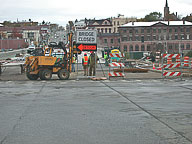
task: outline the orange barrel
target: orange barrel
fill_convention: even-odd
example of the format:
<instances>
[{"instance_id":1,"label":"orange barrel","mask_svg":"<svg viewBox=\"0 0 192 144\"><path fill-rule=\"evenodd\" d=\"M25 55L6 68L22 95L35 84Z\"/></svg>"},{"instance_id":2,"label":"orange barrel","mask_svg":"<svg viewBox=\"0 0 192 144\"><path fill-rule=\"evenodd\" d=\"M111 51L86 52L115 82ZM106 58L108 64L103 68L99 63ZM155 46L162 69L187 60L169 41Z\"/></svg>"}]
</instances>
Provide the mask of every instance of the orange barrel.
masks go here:
<instances>
[{"instance_id":1,"label":"orange barrel","mask_svg":"<svg viewBox=\"0 0 192 144\"><path fill-rule=\"evenodd\" d=\"M184 58L184 67L189 67L189 58L190 57L186 56Z\"/></svg>"},{"instance_id":2,"label":"orange barrel","mask_svg":"<svg viewBox=\"0 0 192 144\"><path fill-rule=\"evenodd\" d=\"M192 67L192 57L191 59L191 69Z\"/></svg>"},{"instance_id":3,"label":"orange barrel","mask_svg":"<svg viewBox=\"0 0 192 144\"><path fill-rule=\"evenodd\" d=\"M180 57L176 57L176 63L180 63L181 62Z\"/></svg>"},{"instance_id":4,"label":"orange barrel","mask_svg":"<svg viewBox=\"0 0 192 144\"><path fill-rule=\"evenodd\" d=\"M167 64L172 64L172 58L168 57L167 60Z\"/></svg>"}]
</instances>

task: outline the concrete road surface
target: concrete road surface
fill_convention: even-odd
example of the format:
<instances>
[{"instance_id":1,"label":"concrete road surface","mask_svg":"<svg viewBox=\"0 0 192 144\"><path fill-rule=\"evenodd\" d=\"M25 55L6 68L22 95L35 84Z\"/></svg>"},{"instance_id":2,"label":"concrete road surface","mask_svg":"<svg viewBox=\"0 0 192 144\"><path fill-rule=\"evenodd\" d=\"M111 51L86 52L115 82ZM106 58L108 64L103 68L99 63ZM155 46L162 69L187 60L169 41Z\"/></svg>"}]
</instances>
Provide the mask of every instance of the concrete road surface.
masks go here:
<instances>
[{"instance_id":1,"label":"concrete road surface","mask_svg":"<svg viewBox=\"0 0 192 144\"><path fill-rule=\"evenodd\" d=\"M127 81L123 80L115 81L96 81L86 80L80 81L70 80L66 81L53 80L49 81L0 81L0 144L192 144L192 80L184 81L178 81L172 80L168 81L158 80L139 80Z\"/></svg>"}]
</instances>

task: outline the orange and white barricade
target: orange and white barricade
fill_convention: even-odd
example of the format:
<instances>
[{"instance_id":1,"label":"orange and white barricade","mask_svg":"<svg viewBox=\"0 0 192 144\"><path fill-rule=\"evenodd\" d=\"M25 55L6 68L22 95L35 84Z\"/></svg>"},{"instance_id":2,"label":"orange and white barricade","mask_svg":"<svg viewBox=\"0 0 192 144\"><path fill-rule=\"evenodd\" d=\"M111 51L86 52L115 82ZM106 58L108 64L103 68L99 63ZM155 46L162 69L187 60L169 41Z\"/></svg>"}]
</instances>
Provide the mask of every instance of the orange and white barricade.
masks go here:
<instances>
[{"instance_id":1,"label":"orange and white barricade","mask_svg":"<svg viewBox=\"0 0 192 144\"><path fill-rule=\"evenodd\" d=\"M164 70L167 69L177 68L181 67L181 55L179 54L163 54L162 58L165 59L167 58L167 64L163 64L162 62L162 76L165 77L177 77L182 76L181 70L180 72L169 72ZM176 63L172 63L172 58L176 58ZM171 59L171 63L170 61Z\"/></svg>"},{"instance_id":2,"label":"orange and white barricade","mask_svg":"<svg viewBox=\"0 0 192 144\"><path fill-rule=\"evenodd\" d=\"M190 57L186 56L184 58L184 67L189 67L189 58Z\"/></svg>"},{"instance_id":3,"label":"orange and white barricade","mask_svg":"<svg viewBox=\"0 0 192 144\"><path fill-rule=\"evenodd\" d=\"M123 69L123 72L110 72L110 68L117 67L121 68L119 69L123 68L124 70L125 64L121 62L117 63L119 62L113 62L109 63L109 72L108 75L110 80L110 77L124 77L125 76L124 71ZM121 53L109 53L109 57L111 58L111 57L115 58L114 57L122 58L125 56Z\"/></svg>"}]
</instances>

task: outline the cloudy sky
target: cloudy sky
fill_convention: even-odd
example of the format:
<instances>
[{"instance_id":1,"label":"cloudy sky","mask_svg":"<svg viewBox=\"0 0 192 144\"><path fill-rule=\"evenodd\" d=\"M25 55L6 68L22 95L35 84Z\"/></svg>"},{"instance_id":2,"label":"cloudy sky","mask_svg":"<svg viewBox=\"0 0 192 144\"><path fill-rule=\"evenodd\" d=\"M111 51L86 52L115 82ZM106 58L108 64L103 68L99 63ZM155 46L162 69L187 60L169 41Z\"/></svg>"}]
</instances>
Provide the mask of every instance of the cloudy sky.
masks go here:
<instances>
[{"instance_id":1,"label":"cloudy sky","mask_svg":"<svg viewBox=\"0 0 192 144\"><path fill-rule=\"evenodd\" d=\"M17 21L17 19L20 21L25 20L29 20L41 22L44 21L53 23L57 23L61 25L65 26L68 21L70 20L74 21L76 19L80 20L85 18L94 18L98 19L111 17L115 17L119 14L123 14L126 17L135 17L139 18L143 17L151 12L155 11L163 13L163 9L165 5L165 0L0 0L0 22L6 21ZM178 12L178 15L186 16L192 13L192 0L168 0L168 4L171 12Z\"/></svg>"}]
</instances>

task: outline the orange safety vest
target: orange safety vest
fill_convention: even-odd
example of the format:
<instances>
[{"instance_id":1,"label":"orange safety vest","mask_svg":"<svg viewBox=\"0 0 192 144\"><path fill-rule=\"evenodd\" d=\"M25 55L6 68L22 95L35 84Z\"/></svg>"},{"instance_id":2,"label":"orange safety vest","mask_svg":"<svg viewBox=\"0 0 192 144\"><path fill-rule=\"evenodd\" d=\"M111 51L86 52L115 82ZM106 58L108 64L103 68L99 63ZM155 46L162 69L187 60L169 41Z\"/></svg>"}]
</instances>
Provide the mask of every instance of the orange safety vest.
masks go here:
<instances>
[{"instance_id":1,"label":"orange safety vest","mask_svg":"<svg viewBox=\"0 0 192 144\"><path fill-rule=\"evenodd\" d=\"M83 60L84 60L83 66L84 65L88 65L88 56L84 56Z\"/></svg>"}]
</instances>

